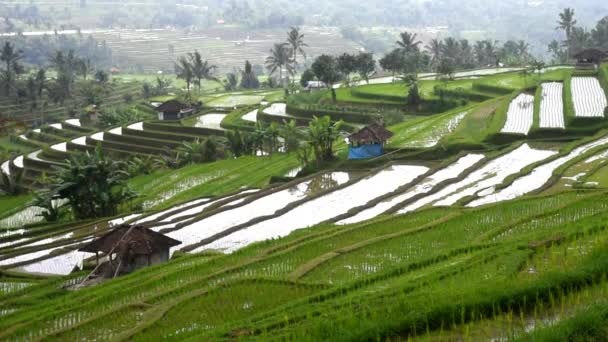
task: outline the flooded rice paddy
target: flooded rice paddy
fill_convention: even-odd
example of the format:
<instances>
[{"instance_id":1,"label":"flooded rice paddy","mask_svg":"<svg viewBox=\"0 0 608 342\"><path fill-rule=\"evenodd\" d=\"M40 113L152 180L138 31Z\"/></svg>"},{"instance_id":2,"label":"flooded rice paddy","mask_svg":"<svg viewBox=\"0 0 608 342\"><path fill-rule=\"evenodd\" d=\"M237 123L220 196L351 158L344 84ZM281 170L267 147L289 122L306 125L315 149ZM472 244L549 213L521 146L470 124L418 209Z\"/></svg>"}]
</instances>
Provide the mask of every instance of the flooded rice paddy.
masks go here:
<instances>
[{"instance_id":1,"label":"flooded rice paddy","mask_svg":"<svg viewBox=\"0 0 608 342\"><path fill-rule=\"evenodd\" d=\"M213 249L229 253L255 242L285 236L297 229L311 226L345 213L352 208L363 205L373 199L393 191L406 184L428 171L426 166L393 165L375 174L366 177L348 186L304 203L299 206L276 218L263 221L195 250Z\"/></svg>"}]
</instances>

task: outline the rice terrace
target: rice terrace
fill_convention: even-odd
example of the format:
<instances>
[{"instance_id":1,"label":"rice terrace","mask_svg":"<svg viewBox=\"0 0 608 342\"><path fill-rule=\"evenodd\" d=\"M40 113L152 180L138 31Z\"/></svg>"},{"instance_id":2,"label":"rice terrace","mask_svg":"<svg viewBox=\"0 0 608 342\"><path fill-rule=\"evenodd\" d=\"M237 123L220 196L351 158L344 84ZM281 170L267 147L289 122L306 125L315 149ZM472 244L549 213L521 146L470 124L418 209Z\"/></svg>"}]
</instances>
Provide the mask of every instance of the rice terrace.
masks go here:
<instances>
[{"instance_id":1,"label":"rice terrace","mask_svg":"<svg viewBox=\"0 0 608 342\"><path fill-rule=\"evenodd\" d=\"M308 0L289 6L278 1L121 1L44 1L8 1L0 3L0 269L0 341L608 341L608 6L577 0L564 9L549 1L517 2L535 16L509 16L519 8L506 3L499 13L452 1L357 2ZM458 19L478 13L477 25Z\"/></svg>"}]
</instances>

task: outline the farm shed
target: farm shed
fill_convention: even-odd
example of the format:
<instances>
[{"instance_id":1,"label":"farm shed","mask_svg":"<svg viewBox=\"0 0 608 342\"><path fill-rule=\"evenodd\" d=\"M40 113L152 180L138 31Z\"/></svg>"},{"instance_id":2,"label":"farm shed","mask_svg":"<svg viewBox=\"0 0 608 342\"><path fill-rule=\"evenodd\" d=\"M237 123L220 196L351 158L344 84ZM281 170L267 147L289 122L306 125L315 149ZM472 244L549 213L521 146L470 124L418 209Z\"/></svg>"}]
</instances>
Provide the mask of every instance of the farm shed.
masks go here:
<instances>
[{"instance_id":1,"label":"farm shed","mask_svg":"<svg viewBox=\"0 0 608 342\"><path fill-rule=\"evenodd\" d=\"M605 52L598 49L586 49L581 51L574 55L577 61L576 68L594 68L601 63L604 59L608 57L608 53Z\"/></svg>"},{"instance_id":2,"label":"farm shed","mask_svg":"<svg viewBox=\"0 0 608 342\"><path fill-rule=\"evenodd\" d=\"M111 274L122 274L131 272L140 268L165 262L169 259L169 251L171 247L181 244L181 242L170 238L162 234L153 231L142 226L121 225L115 229L96 239L78 250L84 252L95 253L98 265L100 252L108 256L108 261L105 267L102 268L102 273L107 276Z\"/></svg>"},{"instance_id":3,"label":"farm shed","mask_svg":"<svg viewBox=\"0 0 608 342\"><path fill-rule=\"evenodd\" d=\"M366 159L384 155L384 146L387 140L393 136L392 132L384 128L381 124L373 123L361 129L357 132L350 135L348 139L349 141L349 159L351 160Z\"/></svg>"},{"instance_id":4,"label":"farm shed","mask_svg":"<svg viewBox=\"0 0 608 342\"><path fill-rule=\"evenodd\" d=\"M169 100L159 105L156 109L158 113L158 120L178 120L190 115L194 113L195 108L181 102L177 100Z\"/></svg>"}]
</instances>

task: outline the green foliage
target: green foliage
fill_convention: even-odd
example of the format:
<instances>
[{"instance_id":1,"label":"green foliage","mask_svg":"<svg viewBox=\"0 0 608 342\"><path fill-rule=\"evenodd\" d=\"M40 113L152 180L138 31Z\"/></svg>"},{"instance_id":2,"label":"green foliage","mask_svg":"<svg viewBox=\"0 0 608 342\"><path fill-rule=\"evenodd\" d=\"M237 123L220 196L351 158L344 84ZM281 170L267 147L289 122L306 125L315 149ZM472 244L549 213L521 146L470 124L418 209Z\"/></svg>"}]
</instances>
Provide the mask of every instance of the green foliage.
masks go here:
<instances>
[{"instance_id":1,"label":"green foliage","mask_svg":"<svg viewBox=\"0 0 608 342\"><path fill-rule=\"evenodd\" d=\"M317 168L325 162L330 161L334 158L333 146L335 142L340 135L340 130L343 123L341 120L333 124L329 116L319 117L314 116L310 123L307 132L306 137L307 143L312 147L316 160Z\"/></svg>"},{"instance_id":2,"label":"green foliage","mask_svg":"<svg viewBox=\"0 0 608 342\"><path fill-rule=\"evenodd\" d=\"M147 120L153 118L149 113L140 110L134 107L123 107L119 108L115 108L110 110L105 110L100 113L98 118L100 126L106 128L118 126L124 126L130 123Z\"/></svg>"},{"instance_id":3,"label":"green foliage","mask_svg":"<svg viewBox=\"0 0 608 342\"><path fill-rule=\"evenodd\" d=\"M68 160L69 164L65 167L57 168L57 175L51 179L49 195L55 199L63 199L67 200L74 216L78 219L112 216L117 214L119 206L134 198L136 194L124 183L128 176L125 162L112 160L105 157L100 146L97 147L94 153L87 152L83 154L73 156Z\"/></svg>"}]
</instances>

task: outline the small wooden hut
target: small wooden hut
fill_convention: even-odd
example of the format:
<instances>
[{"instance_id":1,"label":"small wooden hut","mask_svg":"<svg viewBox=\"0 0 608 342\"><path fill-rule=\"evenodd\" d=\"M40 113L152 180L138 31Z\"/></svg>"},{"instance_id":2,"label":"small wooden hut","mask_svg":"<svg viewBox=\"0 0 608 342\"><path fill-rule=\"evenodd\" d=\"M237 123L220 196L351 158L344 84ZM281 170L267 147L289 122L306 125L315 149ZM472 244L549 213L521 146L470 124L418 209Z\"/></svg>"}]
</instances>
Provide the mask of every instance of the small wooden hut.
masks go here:
<instances>
[{"instance_id":1,"label":"small wooden hut","mask_svg":"<svg viewBox=\"0 0 608 342\"><path fill-rule=\"evenodd\" d=\"M595 69L604 59L608 57L607 53L601 50L591 48L593 49L586 49L581 51L574 55L577 61L576 67L584 69Z\"/></svg>"},{"instance_id":2,"label":"small wooden hut","mask_svg":"<svg viewBox=\"0 0 608 342\"><path fill-rule=\"evenodd\" d=\"M179 120L185 117L190 115L194 112L194 108L177 100L173 99L163 103L156 108L156 110L158 113L158 120Z\"/></svg>"},{"instance_id":3,"label":"small wooden hut","mask_svg":"<svg viewBox=\"0 0 608 342\"><path fill-rule=\"evenodd\" d=\"M388 140L393 136L393 133L385 128L379 123L374 123L364 127L357 132L350 135L348 139L349 143L349 160L367 159L377 157L384 154L384 146Z\"/></svg>"},{"instance_id":4,"label":"small wooden hut","mask_svg":"<svg viewBox=\"0 0 608 342\"><path fill-rule=\"evenodd\" d=\"M129 273L140 268L165 262L169 259L171 247L181 244L181 242L141 226L122 225L100 237L79 249L79 251L95 253L98 266L99 266L99 256L100 252L108 256L108 262L100 271L105 277L114 276L120 274Z\"/></svg>"}]
</instances>

